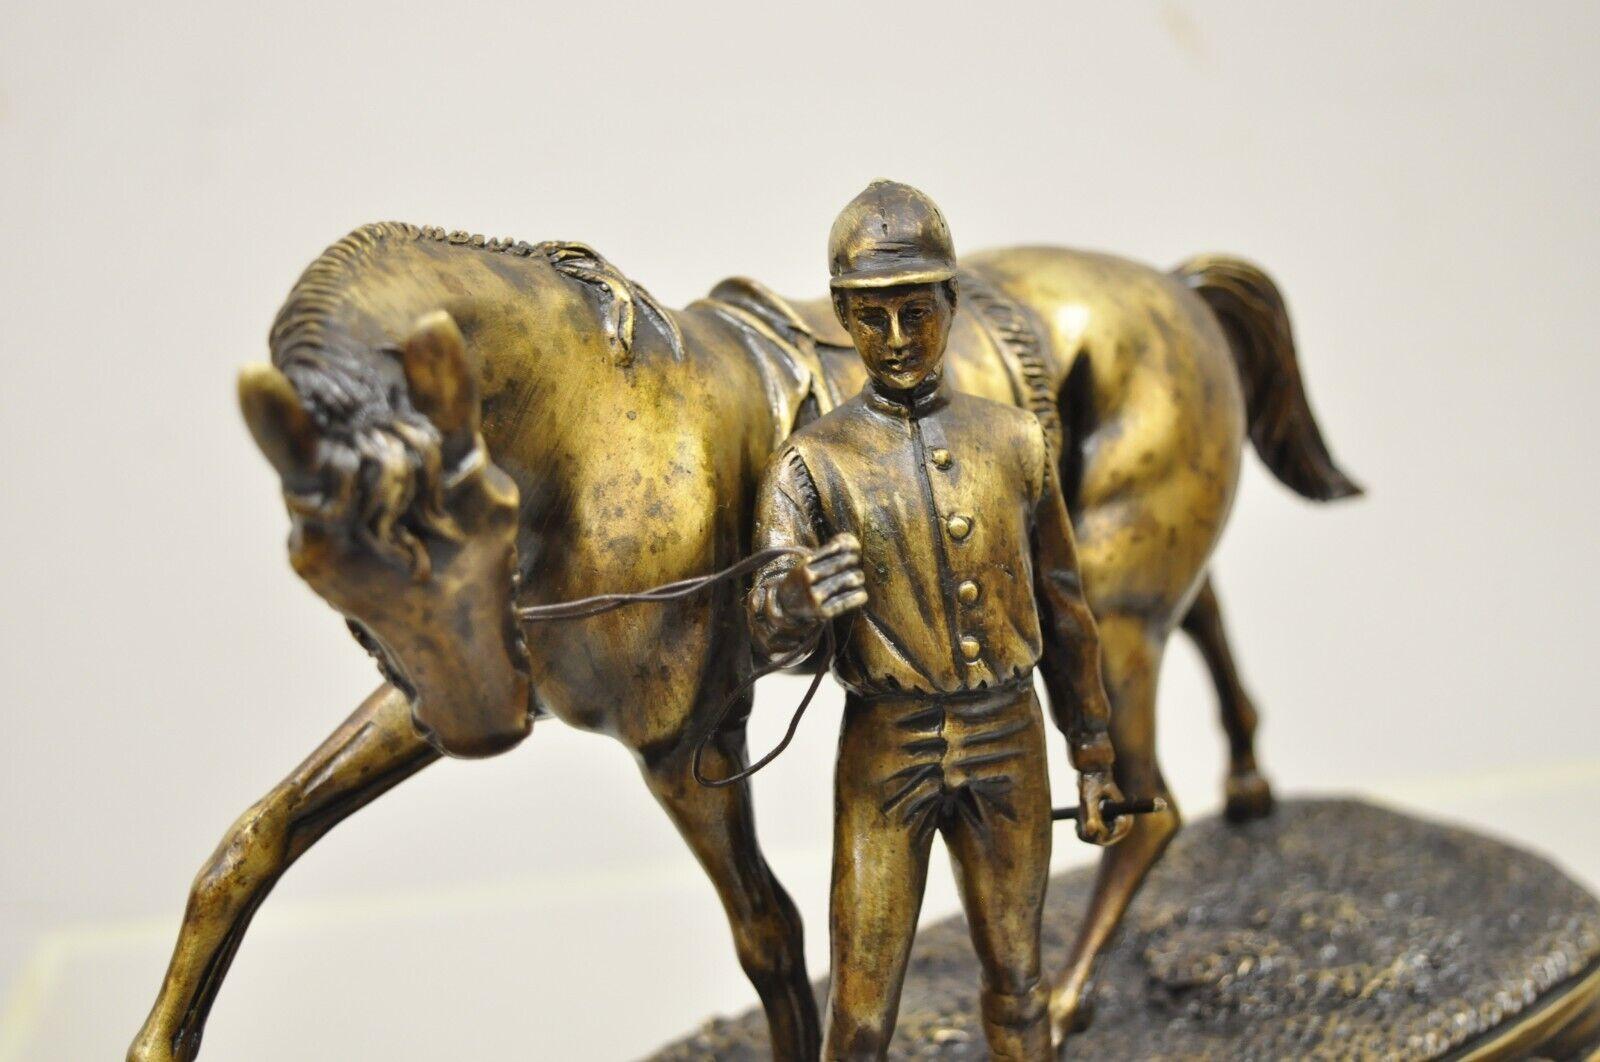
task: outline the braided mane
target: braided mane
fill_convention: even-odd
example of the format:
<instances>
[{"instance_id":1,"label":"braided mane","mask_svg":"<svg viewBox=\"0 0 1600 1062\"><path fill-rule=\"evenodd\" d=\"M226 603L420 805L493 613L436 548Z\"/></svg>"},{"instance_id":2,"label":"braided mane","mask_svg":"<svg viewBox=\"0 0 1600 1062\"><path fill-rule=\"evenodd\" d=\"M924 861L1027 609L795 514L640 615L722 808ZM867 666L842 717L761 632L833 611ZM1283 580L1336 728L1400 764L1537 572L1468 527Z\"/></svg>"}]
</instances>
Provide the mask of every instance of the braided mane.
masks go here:
<instances>
[{"instance_id":1,"label":"braided mane","mask_svg":"<svg viewBox=\"0 0 1600 1062\"><path fill-rule=\"evenodd\" d=\"M364 225L334 243L305 270L277 315L268 337L274 362L284 367L320 360L327 352L327 323L343 301L349 278L387 243L423 240L465 246L517 257L542 257L561 274L585 284L600 300L605 335L618 364L631 361L638 309L651 318L664 335L675 358L683 357L682 337L674 320L646 289L627 278L614 266L586 244L568 241L547 241L536 244L392 221Z\"/></svg>"}]
</instances>

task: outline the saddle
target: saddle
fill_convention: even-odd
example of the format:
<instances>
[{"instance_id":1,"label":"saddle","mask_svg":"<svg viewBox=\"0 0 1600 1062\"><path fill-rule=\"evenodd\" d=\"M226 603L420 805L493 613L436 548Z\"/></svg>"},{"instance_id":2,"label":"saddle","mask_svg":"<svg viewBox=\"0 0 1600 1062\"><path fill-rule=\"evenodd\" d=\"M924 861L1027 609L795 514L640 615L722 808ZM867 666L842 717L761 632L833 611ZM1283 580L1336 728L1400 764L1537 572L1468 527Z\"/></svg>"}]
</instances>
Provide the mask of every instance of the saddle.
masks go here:
<instances>
[{"instance_id":1,"label":"saddle","mask_svg":"<svg viewBox=\"0 0 1600 1062\"><path fill-rule=\"evenodd\" d=\"M835 318L827 303L791 303L750 277L734 277L723 280L713 288L704 301L715 310L768 339L763 351L785 363L775 367L782 376L798 378L805 388L799 404L805 417L790 425L791 430L812 417L823 415L858 389L860 372L851 338Z\"/></svg>"}]
</instances>

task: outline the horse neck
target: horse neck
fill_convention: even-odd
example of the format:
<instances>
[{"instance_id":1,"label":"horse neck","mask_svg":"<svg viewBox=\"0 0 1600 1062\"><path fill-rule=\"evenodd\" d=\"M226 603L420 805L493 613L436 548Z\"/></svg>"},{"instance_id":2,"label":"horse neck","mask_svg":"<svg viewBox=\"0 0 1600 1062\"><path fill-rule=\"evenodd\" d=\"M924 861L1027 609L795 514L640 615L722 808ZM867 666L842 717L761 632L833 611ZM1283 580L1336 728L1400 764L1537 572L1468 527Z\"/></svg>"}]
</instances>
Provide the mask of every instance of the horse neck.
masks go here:
<instances>
[{"instance_id":1,"label":"horse neck","mask_svg":"<svg viewBox=\"0 0 1600 1062\"><path fill-rule=\"evenodd\" d=\"M637 318L630 357L620 360L606 320L607 301L560 275L531 286L489 334L516 338L485 349L484 429L490 452L523 493L520 544L524 598L532 603L656 585L730 564L748 544L748 523L756 478L775 442L774 415L751 355L734 330L692 309L672 315L681 342L653 320Z\"/></svg>"},{"instance_id":2,"label":"horse neck","mask_svg":"<svg viewBox=\"0 0 1600 1062\"><path fill-rule=\"evenodd\" d=\"M478 372L483 434L492 460L513 477L522 495L520 540L525 588L539 598L539 583L566 583L605 568L603 587L632 586L638 573L624 570L627 547L616 543L617 528L649 523L664 494L683 524L705 528L707 513L716 513L716 527L694 532L711 537L718 564L744 541L752 484L774 442L773 415L748 348L733 329L704 312L670 313L591 249L575 244L510 245L427 238L399 241L371 259L354 283L337 326L362 353L368 382L404 388L392 350L420 316L443 308L456 319ZM651 582L704 571L709 556L693 542L680 558L685 570L666 572ZM572 563L572 558L611 541L614 548L604 564Z\"/></svg>"}]
</instances>

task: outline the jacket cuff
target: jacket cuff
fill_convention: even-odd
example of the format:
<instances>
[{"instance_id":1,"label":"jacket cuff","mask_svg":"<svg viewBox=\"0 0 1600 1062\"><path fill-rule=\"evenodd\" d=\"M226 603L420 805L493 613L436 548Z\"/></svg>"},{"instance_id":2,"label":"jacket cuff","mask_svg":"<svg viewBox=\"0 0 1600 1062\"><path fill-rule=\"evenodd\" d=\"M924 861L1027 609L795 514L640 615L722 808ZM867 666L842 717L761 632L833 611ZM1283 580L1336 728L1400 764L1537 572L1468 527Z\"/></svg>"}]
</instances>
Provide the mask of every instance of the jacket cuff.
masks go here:
<instances>
[{"instance_id":1,"label":"jacket cuff","mask_svg":"<svg viewBox=\"0 0 1600 1062\"><path fill-rule=\"evenodd\" d=\"M1069 758L1075 770L1081 773L1096 771L1109 771L1115 763L1115 752L1107 731L1099 730L1091 733L1076 735L1069 743Z\"/></svg>"}]
</instances>

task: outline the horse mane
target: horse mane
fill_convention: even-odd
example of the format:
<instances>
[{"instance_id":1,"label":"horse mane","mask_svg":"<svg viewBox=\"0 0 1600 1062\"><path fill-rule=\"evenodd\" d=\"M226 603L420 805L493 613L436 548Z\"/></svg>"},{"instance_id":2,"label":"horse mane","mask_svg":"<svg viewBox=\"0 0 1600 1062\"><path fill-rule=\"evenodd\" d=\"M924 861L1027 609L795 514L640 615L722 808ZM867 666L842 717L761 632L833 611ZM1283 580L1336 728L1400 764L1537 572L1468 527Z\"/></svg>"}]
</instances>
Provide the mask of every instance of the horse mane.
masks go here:
<instances>
[{"instance_id":1,"label":"horse mane","mask_svg":"<svg viewBox=\"0 0 1600 1062\"><path fill-rule=\"evenodd\" d=\"M388 250L425 241L546 262L560 275L577 283L598 302L599 320L614 365L629 365L635 346L635 322L640 312L654 321L675 359L683 358L682 338L675 322L652 296L587 245L562 240L536 244L395 222L379 222L358 228L330 246L301 275L268 332L272 361L288 378L332 453L323 460L326 469L346 469L317 491L294 500L297 510L330 524L343 524L378 554L417 572L426 572L425 537L455 538L459 533L442 505L447 482L439 454L440 438L436 426L413 407L394 348L352 341L339 316L349 309L356 280Z\"/></svg>"},{"instance_id":2,"label":"horse mane","mask_svg":"<svg viewBox=\"0 0 1600 1062\"><path fill-rule=\"evenodd\" d=\"M542 258L559 273L584 285L599 300L602 326L614 361L621 366L631 362L635 338L635 323L640 310L656 324L676 360L683 357L682 336L675 321L647 290L630 279L591 247L575 241L545 241L538 244L390 221L364 225L332 244L303 272L275 319L268 336L274 362L284 367L321 362L329 351L329 322L344 302L349 280L387 245L425 241L455 245L524 258Z\"/></svg>"}]
</instances>

